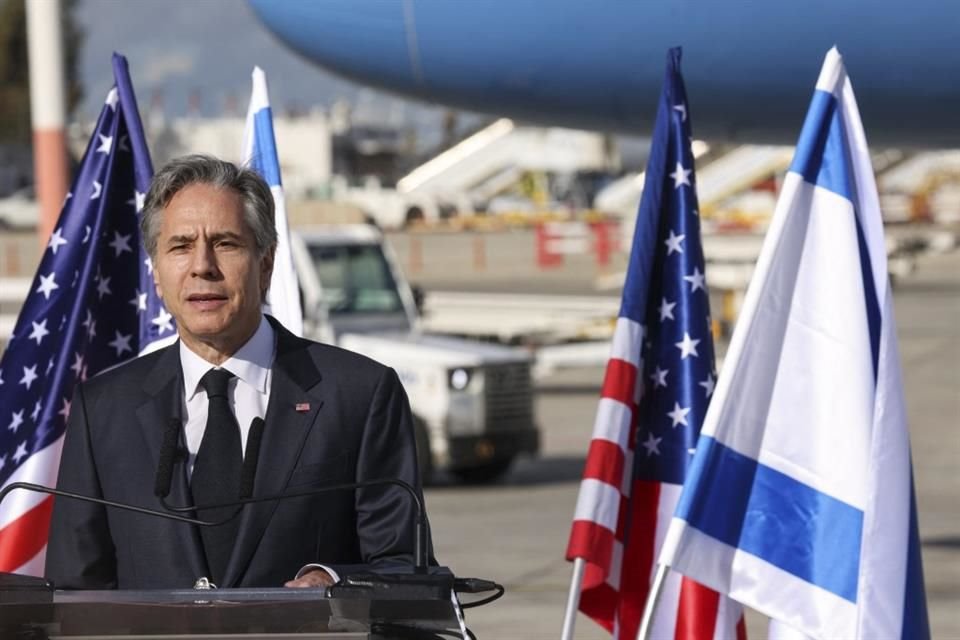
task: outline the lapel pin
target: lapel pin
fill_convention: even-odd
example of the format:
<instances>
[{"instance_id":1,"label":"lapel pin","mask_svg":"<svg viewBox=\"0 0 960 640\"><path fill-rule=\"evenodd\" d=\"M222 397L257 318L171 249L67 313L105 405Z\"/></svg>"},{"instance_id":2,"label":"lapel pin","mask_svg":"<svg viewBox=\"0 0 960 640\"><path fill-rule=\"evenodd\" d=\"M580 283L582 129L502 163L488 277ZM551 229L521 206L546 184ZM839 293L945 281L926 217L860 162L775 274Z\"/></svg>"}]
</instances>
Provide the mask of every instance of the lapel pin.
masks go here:
<instances>
[{"instance_id":1,"label":"lapel pin","mask_svg":"<svg viewBox=\"0 0 960 640\"><path fill-rule=\"evenodd\" d=\"M295 406L295 410L298 412L308 412L310 409L310 403L297 403Z\"/></svg>"}]
</instances>

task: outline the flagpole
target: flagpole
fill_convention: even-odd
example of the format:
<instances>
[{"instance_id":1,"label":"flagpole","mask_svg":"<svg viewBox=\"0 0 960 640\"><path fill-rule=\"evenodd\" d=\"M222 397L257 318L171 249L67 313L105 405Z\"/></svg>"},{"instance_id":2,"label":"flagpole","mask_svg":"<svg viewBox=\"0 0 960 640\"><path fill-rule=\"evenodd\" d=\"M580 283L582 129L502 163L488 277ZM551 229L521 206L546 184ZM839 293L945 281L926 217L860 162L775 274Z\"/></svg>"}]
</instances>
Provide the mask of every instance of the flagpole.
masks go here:
<instances>
[{"instance_id":1,"label":"flagpole","mask_svg":"<svg viewBox=\"0 0 960 640\"><path fill-rule=\"evenodd\" d=\"M572 640L573 636L577 612L578 612L581 587L586 564L584 559L579 557L574 560L574 566L564 619L561 637L561 640Z\"/></svg>"},{"instance_id":2,"label":"flagpole","mask_svg":"<svg viewBox=\"0 0 960 640\"><path fill-rule=\"evenodd\" d=\"M643 614L636 638L639 640L647 640L649 635L654 613L663 589L669 566L662 564L658 564L657 569L652 586L646 601Z\"/></svg>"}]
</instances>

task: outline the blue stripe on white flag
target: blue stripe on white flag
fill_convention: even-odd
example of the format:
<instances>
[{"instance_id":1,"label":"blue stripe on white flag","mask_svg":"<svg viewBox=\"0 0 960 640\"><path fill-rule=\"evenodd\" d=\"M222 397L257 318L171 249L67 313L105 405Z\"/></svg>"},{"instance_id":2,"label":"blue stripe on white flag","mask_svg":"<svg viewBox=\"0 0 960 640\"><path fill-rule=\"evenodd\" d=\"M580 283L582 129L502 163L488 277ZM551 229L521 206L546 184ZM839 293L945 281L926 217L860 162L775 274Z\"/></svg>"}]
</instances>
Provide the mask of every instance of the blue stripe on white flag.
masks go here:
<instances>
[{"instance_id":1,"label":"blue stripe on white flag","mask_svg":"<svg viewBox=\"0 0 960 640\"><path fill-rule=\"evenodd\" d=\"M881 316L877 293L872 272L872 262L861 222L862 211L857 210L857 197L852 162L838 100L834 94L818 89L814 94L797 146L795 156L789 170L801 175L806 182L830 191L850 201L854 208L857 227L858 245L865 292L866 309L875 378L878 368Z\"/></svg>"},{"instance_id":2,"label":"blue stripe on white flag","mask_svg":"<svg viewBox=\"0 0 960 640\"><path fill-rule=\"evenodd\" d=\"M805 181L831 191L855 203L855 190L843 126L839 111L839 103L834 95L818 89L814 94L796 149L795 155L790 170L803 176Z\"/></svg>"},{"instance_id":3,"label":"blue stripe on white flag","mask_svg":"<svg viewBox=\"0 0 960 640\"><path fill-rule=\"evenodd\" d=\"M870 340L873 369L875 383L878 374L879 364L880 334L881 330L882 316L872 272L872 263L870 258L869 249L858 211L856 217L856 227L861 271L864 290L864 297Z\"/></svg>"},{"instance_id":4,"label":"blue stripe on white flag","mask_svg":"<svg viewBox=\"0 0 960 640\"><path fill-rule=\"evenodd\" d=\"M275 206L275 221L278 240L270 286L264 311L272 315L294 334L303 335L303 319L299 296L297 275L292 258L289 227L280 175L280 168L265 73L259 67L255 67L252 74L252 90L241 154L243 164L261 175L270 186Z\"/></svg>"},{"instance_id":5,"label":"blue stripe on white flag","mask_svg":"<svg viewBox=\"0 0 960 640\"><path fill-rule=\"evenodd\" d=\"M856 602L863 517L862 511L737 452L707 436L701 436L688 481L702 488L701 492L683 492L675 516L687 521L689 525L726 544L751 554L789 573L852 602Z\"/></svg>"},{"instance_id":6,"label":"blue stripe on white flag","mask_svg":"<svg viewBox=\"0 0 960 640\"><path fill-rule=\"evenodd\" d=\"M251 167L261 174L271 187L282 186L279 165L277 160L278 156L272 126L272 109L268 106L261 109L254 114L253 141L252 155L250 161Z\"/></svg>"},{"instance_id":7,"label":"blue stripe on white flag","mask_svg":"<svg viewBox=\"0 0 960 640\"><path fill-rule=\"evenodd\" d=\"M907 565L901 640L912 640L916 638L929 638L930 634L928 614L926 606L923 570L918 528L917 510L912 470L911 465L910 492L910 511L909 540L907 552Z\"/></svg>"}]
</instances>

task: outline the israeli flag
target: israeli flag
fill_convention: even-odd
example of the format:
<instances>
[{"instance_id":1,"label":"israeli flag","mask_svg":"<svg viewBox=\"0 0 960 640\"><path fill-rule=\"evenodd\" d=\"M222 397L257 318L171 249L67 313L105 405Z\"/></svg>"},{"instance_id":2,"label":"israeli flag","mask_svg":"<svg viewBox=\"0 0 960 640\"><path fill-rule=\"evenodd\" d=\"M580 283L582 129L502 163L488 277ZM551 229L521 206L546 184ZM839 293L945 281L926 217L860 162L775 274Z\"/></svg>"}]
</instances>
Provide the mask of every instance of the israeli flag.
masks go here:
<instances>
[{"instance_id":1,"label":"israeli flag","mask_svg":"<svg viewBox=\"0 0 960 640\"><path fill-rule=\"evenodd\" d=\"M929 638L906 418L881 215L868 149L851 84L836 48L829 51L747 295L659 561L813 638Z\"/></svg>"},{"instance_id":2,"label":"israeli flag","mask_svg":"<svg viewBox=\"0 0 960 640\"><path fill-rule=\"evenodd\" d=\"M301 337L303 333L303 320L297 276L292 258L289 227L286 211L265 72L255 66L252 76L253 85L243 141L242 164L257 171L269 184L275 202L275 219L278 241L273 272L264 312L274 316L286 329Z\"/></svg>"}]
</instances>

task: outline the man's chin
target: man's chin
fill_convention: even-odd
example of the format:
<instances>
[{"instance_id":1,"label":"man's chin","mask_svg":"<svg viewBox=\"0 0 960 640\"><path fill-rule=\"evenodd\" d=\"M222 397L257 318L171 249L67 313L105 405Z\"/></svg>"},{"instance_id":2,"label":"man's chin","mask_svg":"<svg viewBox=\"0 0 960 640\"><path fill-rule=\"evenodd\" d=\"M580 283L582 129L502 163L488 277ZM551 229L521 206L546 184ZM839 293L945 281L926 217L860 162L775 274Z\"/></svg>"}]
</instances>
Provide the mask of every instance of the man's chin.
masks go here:
<instances>
[{"instance_id":1,"label":"man's chin","mask_svg":"<svg viewBox=\"0 0 960 640\"><path fill-rule=\"evenodd\" d=\"M218 319L209 318L202 322L183 322L178 325L181 335L186 334L193 340L209 344L216 344L230 339L231 330L230 332L231 323Z\"/></svg>"},{"instance_id":2,"label":"man's chin","mask_svg":"<svg viewBox=\"0 0 960 640\"><path fill-rule=\"evenodd\" d=\"M181 336L189 345L198 343L212 348L221 353L232 353L241 346L252 334L258 324L252 324L252 328L247 327L247 321L235 315L227 316L209 314L184 318L178 325Z\"/></svg>"}]
</instances>

